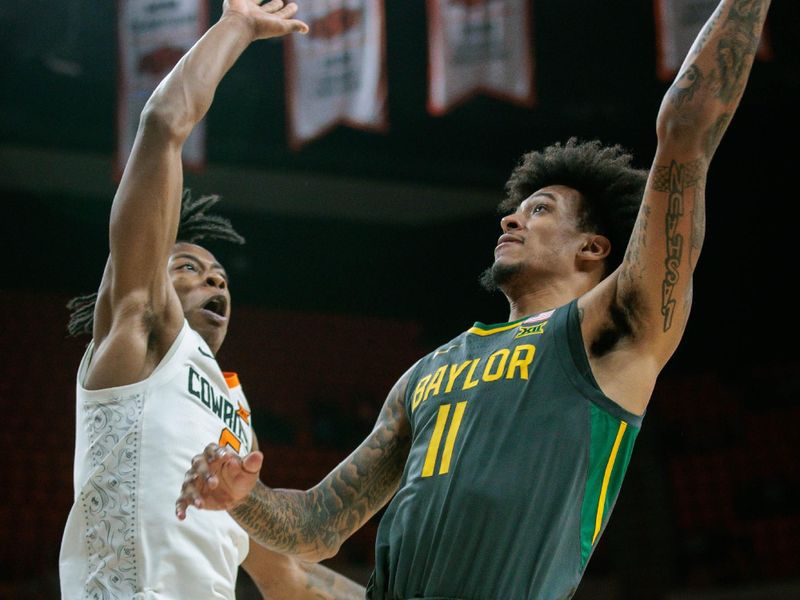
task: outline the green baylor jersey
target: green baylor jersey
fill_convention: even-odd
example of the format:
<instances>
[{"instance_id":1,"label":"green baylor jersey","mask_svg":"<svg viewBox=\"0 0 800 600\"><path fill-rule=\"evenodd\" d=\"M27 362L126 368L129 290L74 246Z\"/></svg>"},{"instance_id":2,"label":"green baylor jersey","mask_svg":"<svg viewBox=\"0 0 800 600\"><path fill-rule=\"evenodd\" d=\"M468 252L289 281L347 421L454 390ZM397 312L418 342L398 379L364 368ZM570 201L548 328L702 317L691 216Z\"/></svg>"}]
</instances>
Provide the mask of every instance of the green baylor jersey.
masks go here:
<instances>
[{"instance_id":1,"label":"green baylor jersey","mask_svg":"<svg viewBox=\"0 0 800 600\"><path fill-rule=\"evenodd\" d=\"M582 341L576 300L557 309L509 323L494 325L478 324L420 360L410 376L404 403L413 430L411 449L398 491L381 519L376 540L375 570L368 585L367 597L375 600L422 599L499 600L560 600L572 597L616 500L642 420L603 395L592 375Z\"/></svg>"}]
</instances>

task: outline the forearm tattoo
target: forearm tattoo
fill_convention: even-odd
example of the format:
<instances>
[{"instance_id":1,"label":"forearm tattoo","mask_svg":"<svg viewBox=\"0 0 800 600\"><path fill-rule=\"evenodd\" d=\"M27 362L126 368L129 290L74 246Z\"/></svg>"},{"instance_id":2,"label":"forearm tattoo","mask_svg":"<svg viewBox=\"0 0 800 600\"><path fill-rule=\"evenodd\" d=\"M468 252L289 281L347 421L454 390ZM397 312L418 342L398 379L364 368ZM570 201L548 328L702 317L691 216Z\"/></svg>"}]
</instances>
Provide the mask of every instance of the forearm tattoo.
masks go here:
<instances>
[{"instance_id":1,"label":"forearm tattoo","mask_svg":"<svg viewBox=\"0 0 800 600\"><path fill-rule=\"evenodd\" d=\"M724 30L716 52L719 86L717 95L724 103L731 103L740 97L749 75L751 64L756 52L768 2L761 0L739 0L733 3L722 26Z\"/></svg>"},{"instance_id":2,"label":"forearm tattoo","mask_svg":"<svg viewBox=\"0 0 800 600\"><path fill-rule=\"evenodd\" d=\"M690 53L693 62L687 62L669 91L670 100L676 108L683 108L706 91L726 105L736 105L744 90L758 45L768 6L770 0L734 0L721 6L704 27ZM720 131L724 131L727 120Z\"/></svg>"},{"instance_id":3,"label":"forearm tattoo","mask_svg":"<svg viewBox=\"0 0 800 600\"><path fill-rule=\"evenodd\" d=\"M679 109L686 104L691 102L695 95L702 86L704 82L704 76L698 65L692 64L680 74L670 91L672 103Z\"/></svg>"},{"instance_id":4,"label":"forearm tattoo","mask_svg":"<svg viewBox=\"0 0 800 600\"><path fill-rule=\"evenodd\" d=\"M408 424L400 397L386 401L379 423L364 443L315 487L305 492L293 490L274 490L262 485L256 487L246 501L230 512L252 537L270 549L287 554L327 553L336 548L386 502L396 490L407 456L410 440Z\"/></svg>"}]
</instances>

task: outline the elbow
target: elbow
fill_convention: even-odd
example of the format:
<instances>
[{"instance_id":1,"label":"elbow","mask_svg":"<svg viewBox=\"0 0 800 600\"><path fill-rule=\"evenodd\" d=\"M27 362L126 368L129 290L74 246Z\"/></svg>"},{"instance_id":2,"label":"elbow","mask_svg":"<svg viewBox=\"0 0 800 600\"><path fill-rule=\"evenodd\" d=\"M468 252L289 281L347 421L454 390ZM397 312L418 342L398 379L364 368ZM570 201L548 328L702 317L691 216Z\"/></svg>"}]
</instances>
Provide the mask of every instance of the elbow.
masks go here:
<instances>
[{"instance_id":1,"label":"elbow","mask_svg":"<svg viewBox=\"0 0 800 600\"><path fill-rule=\"evenodd\" d=\"M142 135L179 143L183 143L191 131L193 126L187 112L168 100L160 97L157 91L147 102L140 116L139 123L139 130Z\"/></svg>"},{"instance_id":2,"label":"elbow","mask_svg":"<svg viewBox=\"0 0 800 600\"><path fill-rule=\"evenodd\" d=\"M296 558L309 563L318 563L331 558L337 555L341 546L341 541L337 541L333 546L324 545L326 546L317 545L295 555Z\"/></svg>"},{"instance_id":3,"label":"elbow","mask_svg":"<svg viewBox=\"0 0 800 600\"><path fill-rule=\"evenodd\" d=\"M669 148L671 154L680 156L702 158L707 165L713 155L714 147L709 146L707 133L702 123L694 121L678 119L658 124L657 131L657 141L660 148Z\"/></svg>"},{"instance_id":4,"label":"elbow","mask_svg":"<svg viewBox=\"0 0 800 600\"><path fill-rule=\"evenodd\" d=\"M678 152L693 155L701 155L709 158L713 151L708 142L715 126L715 115L708 114L702 111L687 111L681 110L665 100L657 119L656 128L658 143L664 147L668 146Z\"/></svg>"},{"instance_id":5,"label":"elbow","mask_svg":"<svg viewBox=\"0 0 800 600\"><path fill-rule=\"evenodd\" d=\"M337 555L340 549L341 545L341 540L332 547L328 547L324 548L322 552L319 553L319 557L317 562L324 560L330 559Z\"/></svg>"},{"instance_id":6,"label":"elbow","mask_svg":"<svg viewBox=\"0 0 800 600\"><path fill-rule=\"evenodd\" d=\"M705 127L701 120L694 116L676 113L676 111L670 111L665 114L662 112L658 118L656 130L658 140L660 144L668 144L672 147L682 147L688 149L701 147L701 143Z\"/></svg>"}]
</instances>

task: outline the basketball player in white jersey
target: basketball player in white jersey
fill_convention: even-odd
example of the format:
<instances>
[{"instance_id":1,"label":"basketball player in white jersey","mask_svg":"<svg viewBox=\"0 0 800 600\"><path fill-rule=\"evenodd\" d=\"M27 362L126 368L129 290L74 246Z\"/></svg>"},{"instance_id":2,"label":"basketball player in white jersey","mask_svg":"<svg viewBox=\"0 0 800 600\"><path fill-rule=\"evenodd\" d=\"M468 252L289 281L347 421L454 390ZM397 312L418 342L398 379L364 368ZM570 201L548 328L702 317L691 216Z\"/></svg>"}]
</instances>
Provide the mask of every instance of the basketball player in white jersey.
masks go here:
<instances>
[{"instance_id":1,"label":"basketball player in white jersey","mask_svg":"<svg viewBox=\"0 0 800 600\"><path fill-rule=\"evenodd\" d=\"M224 231L227 221L203 214L218 199L208 196L192 203L183 193L181 149L190 132L207 112L219 82L252 41L308 31L305 23L292 19L298 6L273 0L261 6L257 0L225 0L221 19L193 46L155 90L144 109L133 148L110 212L110 254L97 296L86 297L83 307L92 336L78 371L74 502L63 535L59 567L62 599L73 600L88 598L193 600L234 599L239 565L247 571L262 593L270 598L339 600L364 597L364 588L324 567L275 554L250 541L246 532L227 514L207 512L187 522L174 519L174 495L197 448L212 438L245 455L258 447L250 424L250 410L235 373L222 373L215 357L226 335L231 312L226 272L207 249L190 242L205 237L225 237L225 232L204 231L179 238L179 222L191 212Z\"/></svg>"}]
</instances>

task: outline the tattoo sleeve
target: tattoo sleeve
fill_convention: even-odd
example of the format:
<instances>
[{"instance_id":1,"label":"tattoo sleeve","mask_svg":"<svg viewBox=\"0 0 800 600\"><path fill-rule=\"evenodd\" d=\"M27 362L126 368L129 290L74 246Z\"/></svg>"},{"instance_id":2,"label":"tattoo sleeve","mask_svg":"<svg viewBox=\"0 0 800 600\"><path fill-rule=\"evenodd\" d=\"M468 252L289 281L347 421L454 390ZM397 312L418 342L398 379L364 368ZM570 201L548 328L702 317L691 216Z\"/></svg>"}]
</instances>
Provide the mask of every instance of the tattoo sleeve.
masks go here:
<instances>
[{"instance_id":1,"label":"tattoo sleeve","mask_svg":"<svg viewBox=\"0 0 800 600\"><path fill-rule=\"evenodd\" d=\"M716 8L700 32L661 105L657 120L658 146L644 199L625 254L624 268L619 271L617 297L620 306L633 306L631 298L638 300L643 308L632 320L647 326L643 331L665 334L653 339L663 340L664 356L668 356L681 335L691 306L693 273L702 247L705 233L705 189L708 166L736 110L749 76L771 0L718 0Z\"/></svg>"},{"instance_id":2,"label":"tattoo sleeve","mask_svg":"<svg viewBox=\"0 0 800 600\"><path fill-rule=\"evenodd\" d=\"M771 0L727 0L721 2L698 36L668 95L672 105L679 113L699 109L712 114L713 127L707 132L706 149L713 152L730 120L731 113L740 100L748 79Z\"/></svg>"},{"instance_id":3,"label":"tattoo sleeve","mask_svg":"<svg viewBox=\"0 0 800 600\"><path fill-rule=\"evenodd\" d=\"M374 429L362 444L317 485L307 491L272 489L260 484L255 488L246 501L231 511L231 515L255 539L266 547L285 554L321 559L334 555L342 542L361 526L391 498L398 486L410 446L410 429L403 401L406 378L402 378L389 394Z\"/></svg>"}]
</instances>

